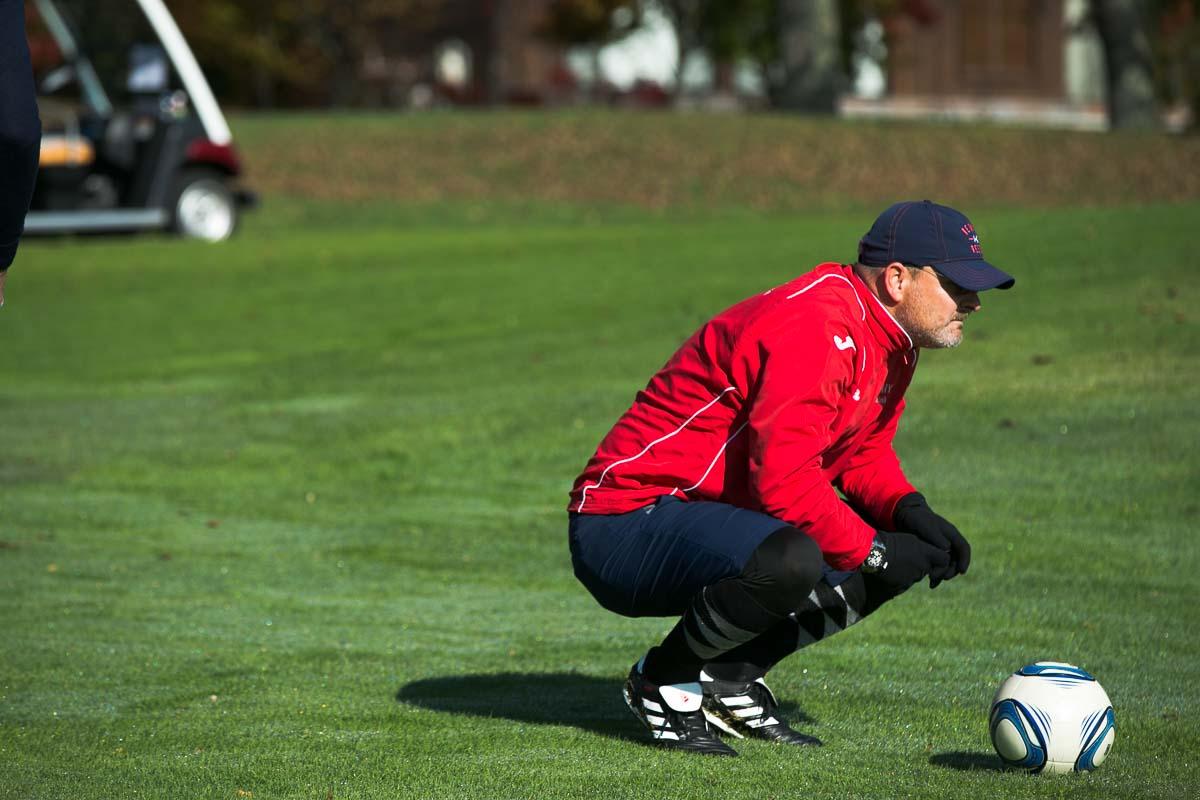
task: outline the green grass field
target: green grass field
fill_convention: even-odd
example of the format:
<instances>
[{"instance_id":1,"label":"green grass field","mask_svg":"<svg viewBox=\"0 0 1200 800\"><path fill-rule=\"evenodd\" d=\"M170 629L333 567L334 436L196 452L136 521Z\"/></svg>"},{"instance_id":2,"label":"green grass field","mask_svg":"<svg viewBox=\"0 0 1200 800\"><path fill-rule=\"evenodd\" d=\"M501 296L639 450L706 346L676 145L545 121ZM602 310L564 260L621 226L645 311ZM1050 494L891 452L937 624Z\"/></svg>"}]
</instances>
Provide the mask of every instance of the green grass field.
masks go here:
<instances>
[{"instance_id":1,"label":"green grass field","mask_svg":"<svg viewBox=\"0 0 1200 800\"><path fill-rule=\"evenodd\" d=\"M739 760L703 759L649 748L618 691L631 662L670 627L672 619L624 620L601 610L572 577L566 547L566 491L598 440L674 347L711 313L828 259L847 259L878 208L797 213L712 208L643 216L635 210L538 207L504 211L451 198L435 210L377 202L368 208L272 197L232 242L213 247L156 237L27 241L9 280L0 318L0 798L510 798L1193 797L1200 768L1199 547L1194 529L1200 517L1200 292L1193 273L1199 204L1027 209L969 207L991 259L1020 277L1014 292L988 294L962 348L923 357L897 446L909 476L974 542L971 574L931 592L921 586L850 630L783 663L771 676L787 711L828 743L817 752L741 742ZM985 714L994 689L1011 670L1035 659L1069 660L1096 673L1114 701L1119 732L1110 760L1091 775L1039 778L1001 770L988 741Z\"/></svg>"}]
</instances>

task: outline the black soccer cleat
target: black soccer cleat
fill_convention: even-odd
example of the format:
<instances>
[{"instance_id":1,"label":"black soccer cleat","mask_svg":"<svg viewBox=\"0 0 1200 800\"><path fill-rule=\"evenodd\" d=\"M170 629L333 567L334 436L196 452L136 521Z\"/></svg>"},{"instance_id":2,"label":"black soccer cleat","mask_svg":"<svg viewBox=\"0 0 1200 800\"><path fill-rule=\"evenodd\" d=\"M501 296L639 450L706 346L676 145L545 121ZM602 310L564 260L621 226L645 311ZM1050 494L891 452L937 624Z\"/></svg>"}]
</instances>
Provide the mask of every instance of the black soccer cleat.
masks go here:
<instances>
[{"instance_id":1,"label":"black soccer cleat","mask_svg":"<svg viewBox=\"0 0 1200 800\"><path fill-rule=\"evenodd\" d=\"M796 731L776 715L778 703L774 695L761 678L751 683L717 680L702 671L700 675L703 694L702 709L705 716L715 727L737 738L752 738L778 743L798 745L820 746L822 742L817 738Z\"/></svg>"},{"instance_id":2,"label":"black soccer cleat","mask_svg":"<svg viewBox=\"0 0 1200 800\"><path fill-rule=\"evenodd\" d=\"M709 726L702 708L702 691L699 683L692 683L658 686L641 675L642 660L631 669L623 690L625 701L633 713L650 731L655 743L663 747L708 755L737 756L736 751L718 738Z\"/></svg>"}]
</instances>

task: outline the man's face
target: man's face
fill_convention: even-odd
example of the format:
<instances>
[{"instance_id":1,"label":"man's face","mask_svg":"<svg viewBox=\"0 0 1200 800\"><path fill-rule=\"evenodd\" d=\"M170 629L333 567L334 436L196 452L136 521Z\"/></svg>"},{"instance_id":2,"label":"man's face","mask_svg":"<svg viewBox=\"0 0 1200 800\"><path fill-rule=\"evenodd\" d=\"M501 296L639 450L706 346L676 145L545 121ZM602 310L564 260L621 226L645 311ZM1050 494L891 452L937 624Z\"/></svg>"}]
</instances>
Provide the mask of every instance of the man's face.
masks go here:
<instances>
[{"instance_id":1,"label":"man's face","mask_svg":"<svg viewBox=\"0 0 1200 800\"><path fill-rule=\"evenodd\" d=\"M907 332L917 348L954 348L962 342L964 319L981 307L977 292L964 289L936 272L930 266L918 269L910 270L911 284L906 290L903 299L894 309L894 315Z\"/></svg>"}]
</instances>

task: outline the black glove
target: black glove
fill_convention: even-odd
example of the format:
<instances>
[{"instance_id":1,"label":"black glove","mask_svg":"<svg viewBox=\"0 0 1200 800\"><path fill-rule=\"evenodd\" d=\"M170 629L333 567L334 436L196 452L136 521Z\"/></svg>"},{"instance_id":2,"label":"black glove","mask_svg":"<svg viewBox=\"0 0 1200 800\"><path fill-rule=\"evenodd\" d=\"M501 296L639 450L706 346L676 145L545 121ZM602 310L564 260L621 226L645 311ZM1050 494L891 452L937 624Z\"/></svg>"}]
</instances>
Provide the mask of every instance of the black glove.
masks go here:
<instances>
[{"instance_id":1,"label":"black glove","mask_svg":"<svg viewBox=\"0 0 1200 800\"><path fill-rule=\"evenodd\" d=\"M870 571L879 579L889 586L899 591L905 590L926 576L939 573L949 565L950 557L948 553L923 541L913 534L897 532L877 531L875 540L885 548L882 557L882 564L871 570L864 561L863 571ZM872 561L875 553L868 557L868 562ZM931 588L936 585L931 577Z\"/></svg>"},{"instance_id":2,"label":"black glove","mask_svg":"<svg viewBox=\"0 0 1200 800\"><path fill-rule=\"evenodd\" d=\"M898 530L914 534L924 541L950 554L950 561L946 568L939 573L931 573L931 587L935 587L940 582L966 573L970 563L971 551L970 545L954 525L933 511L928 505L923 495L914 492L902 497L897 503L893 512L893 518Z\"/></svg>"}]
</instances>

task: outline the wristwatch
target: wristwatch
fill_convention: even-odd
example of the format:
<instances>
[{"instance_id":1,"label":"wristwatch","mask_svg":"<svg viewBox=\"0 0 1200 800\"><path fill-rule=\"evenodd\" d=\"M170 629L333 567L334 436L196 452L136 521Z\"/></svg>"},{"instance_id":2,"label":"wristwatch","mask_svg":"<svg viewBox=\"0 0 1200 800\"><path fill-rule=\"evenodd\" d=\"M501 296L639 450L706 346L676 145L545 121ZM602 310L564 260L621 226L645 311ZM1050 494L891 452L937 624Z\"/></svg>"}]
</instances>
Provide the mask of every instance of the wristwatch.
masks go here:
<instances>
[{"instance_id":1,"label":"wristwatch","mask_svg":"<svg viewBox=\"0 0 1200 800\"><path fill-rule=\"evenodd\" d=\"M888 564L886 555L887 551L886 545L877 534L872 543L872 545L866 557L860 567L860 572L871 574L879 572L886 568Z\"/></svg>"}]
</instances>

